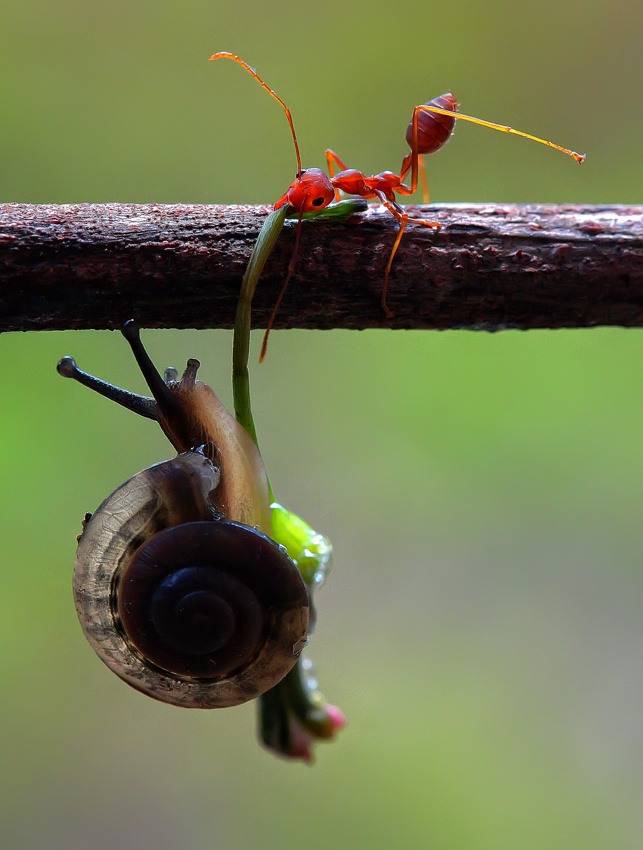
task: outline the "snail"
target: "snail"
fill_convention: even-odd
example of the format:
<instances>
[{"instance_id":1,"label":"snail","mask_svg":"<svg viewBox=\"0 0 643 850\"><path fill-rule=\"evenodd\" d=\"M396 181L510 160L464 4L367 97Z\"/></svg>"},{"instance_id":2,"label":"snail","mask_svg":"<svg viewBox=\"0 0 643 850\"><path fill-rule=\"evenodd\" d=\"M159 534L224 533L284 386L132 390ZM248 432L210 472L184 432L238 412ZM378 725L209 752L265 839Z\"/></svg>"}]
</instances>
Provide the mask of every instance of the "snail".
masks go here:
<instances>
[{"instance_id":1,"label":"snail","mask_svg":"<svg viewBox=\"0 0 643 850\"><path fill-rule=\"evenodd\" d=\"M56 367L62 376L72 378L140 415L156 420L179 454L134 475L105 499L93 515L87 515L79 540L74 571L74 599L85 636L104 663L131 686L159 700L189 708L215 708L237 705L260 696L284 678L296 663L307 638L310 613L309 594L298 570L284 548L271 539L269 490L264 467L256 445L208 387L196 379L199 361L190 359L181 378L170 368L162 379L140 340L138 326L130 320L121 331L130 345L153 397L138 396L81 371L71 357L64 357Z\"/></svg>"}]
</instances>

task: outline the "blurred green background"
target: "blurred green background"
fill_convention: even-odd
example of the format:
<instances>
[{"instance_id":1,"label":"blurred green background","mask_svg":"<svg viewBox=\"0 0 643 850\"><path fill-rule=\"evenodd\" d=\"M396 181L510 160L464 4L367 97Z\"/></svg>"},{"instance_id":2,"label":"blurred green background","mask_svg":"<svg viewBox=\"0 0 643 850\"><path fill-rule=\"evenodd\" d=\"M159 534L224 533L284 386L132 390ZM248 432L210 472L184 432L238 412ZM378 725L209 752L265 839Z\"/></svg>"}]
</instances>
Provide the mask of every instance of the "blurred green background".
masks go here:
<instances>
[{"instance_id":1,"label":"blurred green background","mask_svg":"<svg viewBox=\"0 0 643 850\"><path fill-rule=\"evenodd\" d=\"M635 850L641 837L643 675L641 670L642 338L639 331L599 330L513 333L275 332L265 366L252 368L255 408L267 466L279 498L333 538L336 569L318 598L320 621L311 649L326 696L345 710L350 723L333 745L319 745L315 767L279 762L256 745L253 706L219 712L190 712L155 703L127 688L99 662L81 636L70 595L71 570L81 517L132 473L172 453L156 427L57 377L53 366L62 354L72 353L82 367L134 390L144 388L124 341L116 334L92 332L1 336L3 469L0 511L4 554L0 585L1 676L0 845L3 849L260 848L430 848L438 850ZM0 200L30 202L275 202L290 181L295 165L287 127L279 107L233 63L206 63L214 50L231 50L251 62L292 108L305 165L322 165L326 146L367 172L399 167L411 107L451 88L466 112L522 128L589 154L583 168L545 148L463 124L445 149L427 161L434 201L641 202L640 3L630 0L570 2L323 3L64 1L3 0L0 34ZM229 402L230 333L156 331L143 334L159 366L200 357L203 377Z\"/></svg>"}]
</instances>

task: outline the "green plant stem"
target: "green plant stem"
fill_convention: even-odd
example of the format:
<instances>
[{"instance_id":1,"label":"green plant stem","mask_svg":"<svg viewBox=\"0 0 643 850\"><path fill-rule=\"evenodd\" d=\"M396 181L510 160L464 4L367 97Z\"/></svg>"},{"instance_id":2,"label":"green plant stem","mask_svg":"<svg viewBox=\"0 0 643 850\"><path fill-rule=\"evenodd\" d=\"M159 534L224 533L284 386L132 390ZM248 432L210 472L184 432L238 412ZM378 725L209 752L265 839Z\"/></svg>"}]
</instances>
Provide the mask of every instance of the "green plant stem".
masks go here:
<instances>
[{"instance_id":1,"label":"green plant stem","mask_svg":"<svg viewBox=\"0 0 643 850\"><path fill-rule=\"evenodd\" d=\"M251 323L251 307L258 280L279 236L288 213L288 207L284 206L268 215L262 227L256 242L247 268L243 278L235 318L233 337L233 358L232 381L235 415L240 424L245 428L258 446L258 441L251 406L249 375L248 367Z\"/></svg>"}]
</instances>

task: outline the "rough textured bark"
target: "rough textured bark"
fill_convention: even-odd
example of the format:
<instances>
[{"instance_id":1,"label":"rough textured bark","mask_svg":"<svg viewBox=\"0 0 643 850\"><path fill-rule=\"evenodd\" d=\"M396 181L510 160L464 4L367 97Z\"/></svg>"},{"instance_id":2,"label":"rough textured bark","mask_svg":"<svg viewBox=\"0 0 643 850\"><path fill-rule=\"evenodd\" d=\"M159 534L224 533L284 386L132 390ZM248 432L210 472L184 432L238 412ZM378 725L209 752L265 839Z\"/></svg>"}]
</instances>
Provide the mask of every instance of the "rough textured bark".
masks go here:
<instances>
[{"instance_id":1,"label":"rough textured bark","mask_svg":"<svg viewBox=\"0 0 643 850\"><path fill-rule=\"evenodd\" d=\"M423 215L442 222L441 232L409 224L394 262L389 289L389 303L396 316L387 320L380 304L384 270L397 228L396 220L378 208L339 224L305 223L297 269L275 327L336 328L465 328L478 329L583 327L601 325L643 326L643 206L460 205L409 208L413 215ZM145 327L231 327L241 279L267 207L108 204L54 205L0 204L0 331L119 327L125 319L134 318ZM253 310L254 326L265 326L293 250L294 228L285 227L258 287Z\"/></svg>"}]
</instances>

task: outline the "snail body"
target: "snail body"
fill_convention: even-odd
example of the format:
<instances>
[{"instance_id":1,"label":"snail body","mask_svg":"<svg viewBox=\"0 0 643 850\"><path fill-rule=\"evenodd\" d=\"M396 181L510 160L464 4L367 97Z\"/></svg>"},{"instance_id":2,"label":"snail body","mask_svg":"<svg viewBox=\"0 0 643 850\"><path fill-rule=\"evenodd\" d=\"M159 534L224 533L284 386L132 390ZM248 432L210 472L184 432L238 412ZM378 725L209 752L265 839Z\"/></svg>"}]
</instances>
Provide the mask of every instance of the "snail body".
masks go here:
<instances>
[{"instance_id":1,"label":"snail body","mask_svg":"<svg viewBox=\"0 0 643 850\"><path fill-rule=\"evenodd\" d=\"M195 379L199 361L191 360L179 382L171 369L161 378L141 345L136 326L129 322L124 331L155 398L136 396L80 371L71 358L62 358L58 370L136 412L157 420L179 453L177 457L143 470L116 489L87 521L79 541L74 572L74 596L79 619L88 640L101 659L128 684L156 699L186 707L213 708L237 705L261 695L280 681L293 668L306 641L310 604L305 584L285 549L270 539L270 509L266 474L255 444L223 407L211 389Z\"/></svg>"}]
</instances>

